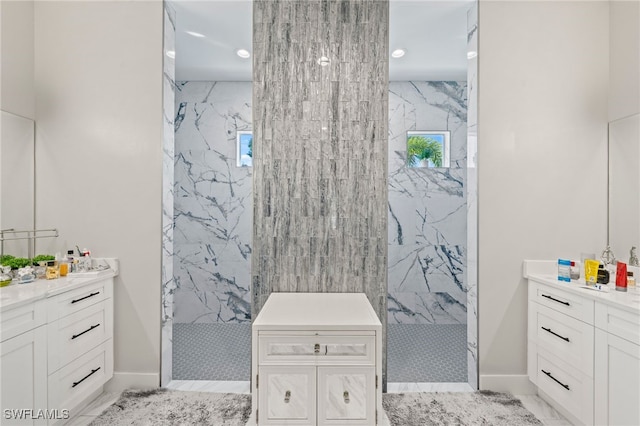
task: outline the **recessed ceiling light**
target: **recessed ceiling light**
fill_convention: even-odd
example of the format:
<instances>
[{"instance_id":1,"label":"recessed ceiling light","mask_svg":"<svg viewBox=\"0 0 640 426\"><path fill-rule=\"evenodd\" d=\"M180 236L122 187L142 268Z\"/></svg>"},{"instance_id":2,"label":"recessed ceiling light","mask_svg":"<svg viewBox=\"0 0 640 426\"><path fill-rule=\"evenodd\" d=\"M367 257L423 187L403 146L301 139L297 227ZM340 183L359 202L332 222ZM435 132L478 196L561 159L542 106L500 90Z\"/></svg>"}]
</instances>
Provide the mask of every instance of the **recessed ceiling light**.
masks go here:
<instances>
[{"instance_id":1,"label":"recessed ceiling light","mask_svg":"<svg viewBox=\"0 0 640 426\"><path fill-rule=\"evenodd\" d=\"M394 50L391 54L392 57L395 58L400 58L404 56L406 52L406 50L401 48Z\"/></svg>"},{"instance_id":2,"label":"recessed ceiling light","mask_svg":"<svg viewBox=\"0 0 640 426\"><path fill-rule=\"evenodd\" d=\"M238 49L236 52L239 57L245 59L249 58L250 56L250 52L245 49Z\"/></svg>"},{"instance_id":3,"label":"recessed ceiling light","mask_svg":"<svg viewBox=\"0 0 640 426\"><path fill-rule=\"evenodd\" d=\"M477 56L477 52L475 51L471 51L467 52L467 58L470 59L475 58Z\"/></svg>"},{"instance_id":4,"label":"recessed ceiling light","mask_svg":"<svg viewBox=\"0 0 640 426\"><path fill-rule=\"evenodd\" d=\"M175 59L175 51L170 50L172 51L167 51L166 54L169 58Z\"/></svg>"},{"instance_id":5,"label":"recessed ceiling light","mask_svg":"<svg viewBox=\"0 0 640 426\"><path fill-rule=\"evenodd\" d=\"M323 56L319 58L317 62L318 64L324 67L324 66L328 66L330 63L329 57Z\"/></svg>"},{"instance_id":6,"label":"recessed ceiling light","mask_svg":"<svg viewBox=\"0 0 640 426\"><path fill-rule=\"evenodd\" d=\"M184 31L188 34L195 37L199 38L203 38L206 37L202 34L197 32L191 31Z\"/></svg>"}]
</instances>

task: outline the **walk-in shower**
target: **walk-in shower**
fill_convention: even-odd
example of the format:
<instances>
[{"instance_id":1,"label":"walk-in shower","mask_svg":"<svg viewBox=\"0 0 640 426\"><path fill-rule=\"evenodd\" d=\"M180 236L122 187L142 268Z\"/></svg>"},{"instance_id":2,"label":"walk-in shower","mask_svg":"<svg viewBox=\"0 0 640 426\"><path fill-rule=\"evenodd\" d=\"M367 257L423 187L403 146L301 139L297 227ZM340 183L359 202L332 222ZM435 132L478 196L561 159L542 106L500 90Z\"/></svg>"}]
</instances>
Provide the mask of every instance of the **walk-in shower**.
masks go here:
<instances>
[{"instance_id":1,"label":"walk-in shower","mask_svg":"<svg viewBox=\"0 0 640 426\"><path fill-rule=\"evenodd\" d=\"M387 382L391 385L402 383L457 383L477 390L476 333L476 224L475 144L476 112L475 73L477 57L475 2L435 2L390 0L390 52L401 47L406 53L400 58L389 58L390 78L388 97L388 267L387 316L380 319L387 322ZM171 190L171 229L165 224L165 263L171 261L171 268L164 268L162 385L172 380L246 382L250 381L251 273L253 217L252 166L238 164L238 155L247 156L251 146L253 92L251 61L237 56L238 49L252 49L251 1L181 1L175 4L176 74L173 85L174 107L174 140L171 153ZM408 139L417 134L438 141L439 134L446 135L448 165L416 161L410 166ZM239 148L240 138L249 135L244 147ZM389 391L401 389L390 385Z\"/></svg>"}]
</instances>

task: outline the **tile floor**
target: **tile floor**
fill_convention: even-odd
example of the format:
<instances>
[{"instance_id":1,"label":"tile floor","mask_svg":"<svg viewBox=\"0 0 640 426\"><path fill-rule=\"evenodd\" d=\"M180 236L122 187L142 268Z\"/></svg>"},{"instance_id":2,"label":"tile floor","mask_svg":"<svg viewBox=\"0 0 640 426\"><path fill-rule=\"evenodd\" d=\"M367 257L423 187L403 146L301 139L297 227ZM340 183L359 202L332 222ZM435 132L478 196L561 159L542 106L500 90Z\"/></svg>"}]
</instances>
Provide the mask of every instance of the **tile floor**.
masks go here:
<instances>
[{"instance_id":1,"label":"tile floor","mask_svg":"<svg viewBox=\"0 0 640 426\"><path fill-rule=\"evenodd\" d=\"M466 324L389 324L388 329L388 382L451 383L467 383ZM199 323L191 324L175 323L173 329L173 378L179 380L214 381L248 381L250 373L250 353L251 331L250 324L224 323Z\"/></svg>"},{"instance_id":2,"label":"tile floor","mask_svg":"<svg viewBox=\"0 0 640 426\"><path fill-rule=\"evenodd\" d=\"M571 426L571 423L552 407L536 395L514 395L521 400L525 408L531 412L546 426ZM249 382L222 382L200 381L172 381L167 388L178 390L221 392L229 392L236 391L242 393L249 393ZM121 394L118 392L108 392L101 395L92 402L77 416L69 420L66 425L69 426L87 426L105 409L116 401ZM454 386L447 389L440 384L430 384L439 386L430 389L434 391L465 391L464 389L456 390ZM451 385L461 385L455 383ZM429 389L428 385L425 389Z\"/></svg>"}]
</instances>

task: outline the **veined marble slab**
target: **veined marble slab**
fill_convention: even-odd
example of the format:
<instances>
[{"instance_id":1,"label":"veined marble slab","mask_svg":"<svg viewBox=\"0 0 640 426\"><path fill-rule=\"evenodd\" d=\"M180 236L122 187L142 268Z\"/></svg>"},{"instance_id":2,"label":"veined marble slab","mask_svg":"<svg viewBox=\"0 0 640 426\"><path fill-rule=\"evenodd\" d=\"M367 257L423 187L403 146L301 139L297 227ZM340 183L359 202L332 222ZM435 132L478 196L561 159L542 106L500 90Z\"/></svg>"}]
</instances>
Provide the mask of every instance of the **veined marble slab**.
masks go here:
<instances>
[{"instance_id":1,"label":"veined marble slab","mask_svg":"<svg viewBox=\"0 0 640 426\"><path fill-rule=\"evenodd\" d=\"M176 98L176 134L174 220L174 273L176 285L174 322L249 322L251 317L250 282L252 219L252 168L236 166L236 132L251 130L251 106L252 82L178 82Z\"/></svg>"},{"instance_id":2,"label":"veined marble slab","mask_svg":"<svg viewBox=\"0 0 640 426\"><path fill-rule=\"evenodd\" d=\"M388 231L389 253L388 307L390 323L423 323L436 324L465 323L467 310L466 261L467 228L466 181L467 110L466 83L441 81L423 82L390 82L389 110L389 224ZM406 166L406 149L407 131L450 130L451 167L434 169L410 168Z\"/></svg>"}]
</instances>

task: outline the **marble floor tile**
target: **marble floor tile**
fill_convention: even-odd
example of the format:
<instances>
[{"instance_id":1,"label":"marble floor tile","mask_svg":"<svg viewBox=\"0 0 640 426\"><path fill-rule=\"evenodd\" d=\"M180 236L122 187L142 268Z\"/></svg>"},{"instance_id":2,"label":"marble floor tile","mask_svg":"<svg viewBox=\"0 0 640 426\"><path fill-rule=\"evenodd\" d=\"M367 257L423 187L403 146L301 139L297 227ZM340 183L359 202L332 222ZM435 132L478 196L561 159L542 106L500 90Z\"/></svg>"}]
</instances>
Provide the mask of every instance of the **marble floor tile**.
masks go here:
<instances>
[{"instance_id":1,"label":"marble floor tile","mask_svg":"<svg viewBox=\"0 0 640 426\"><path fill-rule=\"evenodd\" d=\"M468 383L387 383L387 393L421 392L472 392L474 391Z\"/></svg>"},{"instance_id":2,"label":"marble floor tile","mask_svg":"<svg viewBox=\"0 0 640 426\"><path fill-rule=\"evenodd\" d=\"M250 394L250 381L216 381L194 380L172 380L166 387L168 389L186 391L208 392L231 393L235 393Z\"/></svg>"},{"instance_id":3,"label":"marble floor tile","mask_svg":"<svg viewBox=\"0 0 640 426\"><path fill-rule=\"evenodd\" d=\"M545 401L536 395L513 395L517 398L520 399L524 407L532 413L545 425L562 426L571 425L571 423L561 414Z\"/></svg>"},{"instance_id":4,"label":"marble floor tile","mask_svg":"<svg viewBox=\"0 0 640 426\"><path fill-rule=\"evenodd\" d=\"M91 422L97 418L97 416L91 415L78 415L68 420L65 424L65 426L88 426Z\"/></svg>"}]
</instances>

